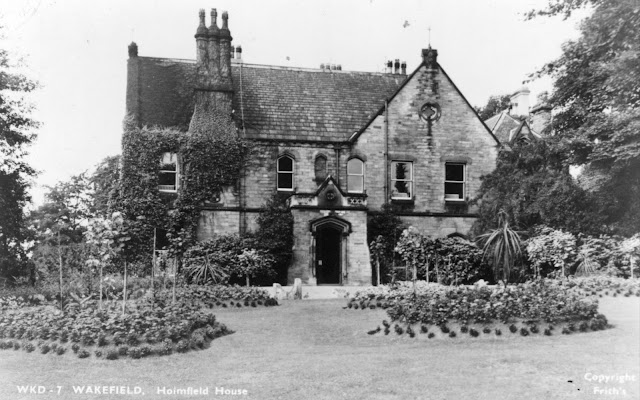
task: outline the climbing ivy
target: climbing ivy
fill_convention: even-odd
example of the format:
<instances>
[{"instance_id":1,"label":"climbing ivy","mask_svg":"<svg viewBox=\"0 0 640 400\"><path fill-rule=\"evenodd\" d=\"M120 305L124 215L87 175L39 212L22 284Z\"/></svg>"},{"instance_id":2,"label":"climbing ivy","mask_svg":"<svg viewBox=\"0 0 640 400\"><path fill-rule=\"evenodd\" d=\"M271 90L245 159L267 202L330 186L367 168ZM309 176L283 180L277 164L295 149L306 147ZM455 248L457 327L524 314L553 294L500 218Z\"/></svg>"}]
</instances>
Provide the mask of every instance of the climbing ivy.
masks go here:
<instances>
[{"instance_id":1,"label":"climbing ivy","mask_svg":"<svg viewBox=\"0 0 640 400\"><path fill-rule=\"evenodd\" d=\"M123 149L120 182L111 201L112 211L121 211L126 218L139 225L139 235L132 240L129 253L130 259L149 260L153 245L154 227L165 230L170 240L170 251L178 257L196 241L196 232L201 208L216 197L226 187L236 185L250 145L240 137L234 129L220 129L215 132L187 131L176 128L154 127L139 127L133 117L127 117L124 122L122 143ZM179 189L177 193L163 193L158 190L160 160L164 152L177 153L179 165Z\"/></svg>"}]
</instances>

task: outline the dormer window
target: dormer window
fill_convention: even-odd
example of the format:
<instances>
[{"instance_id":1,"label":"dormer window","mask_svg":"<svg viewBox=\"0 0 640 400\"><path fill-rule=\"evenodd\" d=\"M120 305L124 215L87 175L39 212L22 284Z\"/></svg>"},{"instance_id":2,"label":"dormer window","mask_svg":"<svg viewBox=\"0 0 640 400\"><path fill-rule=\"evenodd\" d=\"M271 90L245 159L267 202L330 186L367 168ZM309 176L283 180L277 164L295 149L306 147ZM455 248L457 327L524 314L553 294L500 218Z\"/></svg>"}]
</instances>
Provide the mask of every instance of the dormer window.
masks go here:
<instances>
[{"instance_id":1,"label":"dormer window","mask_svg":"<svg viewBox=\"0 0 640 400\"><path fill-rule=\"evenodd\" d=\"M158 190L161 192L176 192L178 187L179 172L178 168L177 155L176 153L165 152L162 156L160 163L158 183Z\"/></svg>"},{"instance_id":2,"label":"dormer window","mask_svg":"<svg viewBox=\"0 0 640 400\"><path fill-rule=\"evenodd\" d=\"M294 185L294 159L288 155L284 155L279 157L277 161L277 191L293 191Z\"/></svg>"},{"instance_id":3,"label":"dormer window","mask_svg":"<svg viewBox=\"0 0 640 400\"><path fill-rule=\"evenodd\" d=\"M465 201L465 164L459 163L445 163L445 201Z\"/></svg>"},{"instance_id":4,"label":"dormer window","mask_svg":"<svg viewBox=\"0 0 640 400\"><path fill-rule=\"evenodd\" d=\"M347 188L348 192L355 193L364 193L364 162L357 158L351 158L347 163Z\"/></svg>"}]
</instances>

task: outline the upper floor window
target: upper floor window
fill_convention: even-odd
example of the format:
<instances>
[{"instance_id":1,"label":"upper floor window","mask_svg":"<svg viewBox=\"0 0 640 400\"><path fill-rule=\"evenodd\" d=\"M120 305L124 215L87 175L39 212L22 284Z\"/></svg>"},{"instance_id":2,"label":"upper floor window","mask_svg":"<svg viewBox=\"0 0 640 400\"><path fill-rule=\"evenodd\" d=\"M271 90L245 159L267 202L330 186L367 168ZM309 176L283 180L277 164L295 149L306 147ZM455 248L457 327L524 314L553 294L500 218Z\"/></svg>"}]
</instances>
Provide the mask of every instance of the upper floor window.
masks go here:
<instances>
[{"instance_id":1,"label":"upper floor window","mask_svg":"<svg viewBox=\"0 0 640 400\"><path fill-rule=\"evenodd\" d=\"M278 158L277 163L277 190L284 191L293 191L294 185L293 187L294 181L293 177L294 175L294 159L289 156L285 155Z\"/></svg>"},{"instance_id":2,"label":"upper floor window","mask_svg":"<svg viewBox=\"0 0 640 400\"><path fill-rule=\"evenodd\" d=\"M465 164L459 163L445 163L445 201L464 201L465 197Z\"/></svg>"},{"instance_id":3,"label":"upper floor window","mask_svg":"<svg viewBox=\"0 0 640 400\"><path fill-rule=\"evenodd\" d=\"M327 176L327 160L326 156L322 155L318 155L315 159L314 167L315 177L315 181L319 184L323 182Z\"/></svg>"},{"instance_id":4,"label":"upper floor window","mask_svg":"<svg viewBox=\"0 0 640 400\"><path fill-rule=\"evenodd\" d=\"M413 163L406 161L391 161L391 187L392 191L391 194L392 199L405 199L409 200L412 199L413 189Z\"/></svg>"},{"instance_id":5,"label":"upper floor window","mask_svg":"<svg viewBox=\"0 0 640 400\"><path fill-rule=\"evenodd\" d=\"M351 158L347 163L347 188L348 192L360 193L364 193L364 162L357 158Z\"/></svg>"},{"instance_id":6,"label":"upper floor window","mask_svg":"<svg viewBox=\"0 0 640 400\"><path fill-rule=\"evenodd\" d=\"M178 168L177 155L176 153L165 152L162 156L160 163L158 183L158 190L162 192L176 192L178 187L179 172Z\"/></svg>"}]
</instances>

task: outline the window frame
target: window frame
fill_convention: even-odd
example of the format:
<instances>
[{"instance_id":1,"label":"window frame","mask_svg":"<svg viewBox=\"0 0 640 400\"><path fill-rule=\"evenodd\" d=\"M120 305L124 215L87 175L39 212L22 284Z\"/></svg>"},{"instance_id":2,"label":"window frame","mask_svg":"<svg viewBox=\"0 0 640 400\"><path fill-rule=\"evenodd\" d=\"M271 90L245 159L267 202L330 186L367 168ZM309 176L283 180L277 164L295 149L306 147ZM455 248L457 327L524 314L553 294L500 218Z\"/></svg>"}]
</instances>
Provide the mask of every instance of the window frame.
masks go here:
<instances>
[{"instance_id":1,"label":"window frame","mask_svg":"<svg viewBox=\"0 0 640 400\"><path fill-rule=\"evenodd\" d=\"M283 154L278 157L276 161L276 187L277 191L288 192L293 192L295 187L295 158L288 154ZM286 174L291 174L291 188L280 188L280 174ZM292 166L291 171L280 171L280 160L285 158L290 158Z\"/></svg>"},{"instance_id":2,"label":"window frame","mask_svg":"<svg viewBox=\"0 0 640 400\"><path fill-rule=\"evenodd\" d=\"M175 156L175 171L171 170L161 169L158 170L158 178L160 181L160 174L173 174L175 179L174 181L174 185L162 185L158 184L158 191L165 193L177 193L179 187L180 165L177 153L173 152L163 152L161 157L160 164L160 168L164 165L163 161L166 154L169 154L169 157ZM173 189L162 188L168 186L173 186Z\"/></svg>"},{"instance_id":3,"label":"window frame","mask_svg":"<svg viewBox=\"0 0 640 400\"><path fill-rule=\"evenodd\" d=\"M467 164L462 162L446 162L445 165L444 193L445 201L448 202L465 202L467 197ZM452 180L446 180L447 172L447 167L455 165L462 166L462 181ZM462 198L447 198L447 184L462 184Z\"/></svg>"},{"instance_id":4,"label":"window frame","mask_svg":"<svg viewBox=\"0 0 640 400\"><path fill-rule=\"evenodd\" d=\"M365 193L365 183L366 163L361 159L357 157L353 157L347 160L347 192L350 193L361 193L359 194ZM363 188L360 190L352 190L349 186L349 178L352 176L360 177L362 183L361 187ZM349 163L354 161L359 161L362 166L362 174L349 174Z\"/></svg>"},{"instance_id":5,"label":"window frame","mask_svg":"<svg viewBox=\"0 0 640 400\"><path fill-rule=\"evenodd\" d=\"M414 162L407 160L392 160L390 164L390 170L391 174L390 178L391 198L392 200L396 200L403 201L401 200L409 201L414 199L414 183L415 179L414 172L415 174L414 166ZM411 179L399 179L395 178L395 170L394 165L397 163L404 163L410 165L410 171ZM409 182L409 197L399 197L393 195L394 192L395 182Z\"/></svg>"}]
</instances>

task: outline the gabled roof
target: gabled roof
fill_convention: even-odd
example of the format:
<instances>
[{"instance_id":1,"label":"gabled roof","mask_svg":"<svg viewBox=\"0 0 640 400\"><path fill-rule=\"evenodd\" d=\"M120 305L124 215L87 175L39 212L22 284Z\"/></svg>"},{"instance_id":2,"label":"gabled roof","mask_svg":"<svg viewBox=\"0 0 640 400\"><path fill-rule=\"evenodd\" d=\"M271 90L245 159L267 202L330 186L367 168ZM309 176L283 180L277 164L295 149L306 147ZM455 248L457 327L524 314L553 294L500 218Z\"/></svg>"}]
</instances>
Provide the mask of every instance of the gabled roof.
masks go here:
<instances>
[{"instance_id":1,"label":"gabled roof","mask_svg":"<svg viewBox=\"0 0 640 400\"><path fill-rule=\"evenodd\" d=\"M505 110L484 121L501 143L506 144L511 142L522 136L537 138L541 138L541 136L532 129L526 120L522 120L515 118L508 113L508 110Z\"/></svg>"},{"instance_id":2,"label":"gabled roof","mask_svg":"<svg viewBox=\"0 0 640 400\"><path fill-rule=\"evenodd\" d=\"M235 118L241 128L243 124L248 138L274 140L345 141L377 112L384 99L392 95L405 79L406 75L279 67L233 63L232 68L234 92L233 106ZM137 103L135 108L139 122L143 125L158 125L187 127L193 112L193 85L196 69L195 61L144 57L137 57ZM134 109L128 99L128 111Z\"/></svg>"}]
</instances>

